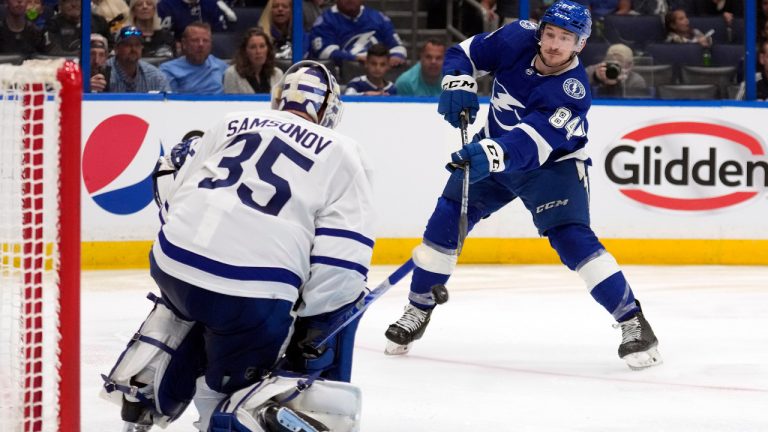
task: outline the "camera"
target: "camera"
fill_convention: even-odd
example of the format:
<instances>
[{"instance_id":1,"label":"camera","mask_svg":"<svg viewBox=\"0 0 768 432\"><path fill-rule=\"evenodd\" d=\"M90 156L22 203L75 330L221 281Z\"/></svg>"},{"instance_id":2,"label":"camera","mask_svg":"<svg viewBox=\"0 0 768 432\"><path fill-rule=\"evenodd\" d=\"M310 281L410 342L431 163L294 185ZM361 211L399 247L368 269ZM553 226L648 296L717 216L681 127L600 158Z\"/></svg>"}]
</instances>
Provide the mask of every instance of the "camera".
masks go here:
<instances>
[{"instance_id":1,"label":"camera","mask_svg":"<svg viewBox=\"0 0 768 432\"><path fill-rule=\"evenodd\" d=\"M606 66L605 75L607 79L616 80L621 75L622 69L621 65L617 62L606 62Z\"/></svg>"}]
</instances>

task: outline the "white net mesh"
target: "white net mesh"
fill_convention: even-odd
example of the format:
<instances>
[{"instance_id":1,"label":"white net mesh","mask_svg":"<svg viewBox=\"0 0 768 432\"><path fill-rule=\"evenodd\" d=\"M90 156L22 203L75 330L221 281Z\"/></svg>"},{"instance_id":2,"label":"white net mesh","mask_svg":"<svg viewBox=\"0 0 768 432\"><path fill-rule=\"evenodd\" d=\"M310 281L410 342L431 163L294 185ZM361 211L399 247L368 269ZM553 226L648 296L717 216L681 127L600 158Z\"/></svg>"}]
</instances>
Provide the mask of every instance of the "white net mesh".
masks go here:
<instances>
[{"instance_id":1,"label":"white net mesh","mask_svg":"<svg viewBox=\"0 0 768 432\"><path fill-rule=\"evenodd\" d=\"M58 431L58 310L59 286L58 282L59 156L59 83L56 79L57 71L64 61L30 61L21 66L0 65L0 432Z\"/></svg>"}]
</instances>

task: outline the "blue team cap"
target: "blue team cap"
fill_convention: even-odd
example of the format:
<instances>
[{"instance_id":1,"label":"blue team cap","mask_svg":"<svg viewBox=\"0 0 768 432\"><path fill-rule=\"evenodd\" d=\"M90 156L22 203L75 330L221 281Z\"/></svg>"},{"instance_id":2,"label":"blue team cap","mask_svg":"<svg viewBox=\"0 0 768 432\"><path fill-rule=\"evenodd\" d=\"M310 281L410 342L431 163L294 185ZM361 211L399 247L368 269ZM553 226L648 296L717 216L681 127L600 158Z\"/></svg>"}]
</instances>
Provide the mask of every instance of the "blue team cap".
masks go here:
<instances>
[{"instance_id":1,"label":"blue team cap","mask_svg":"<svg viewBox=\"0 0 768 432\"><path fill-rule=\"evenodd\" d=\"M126 26L122 28L117 34L115 39L115 43L118 44L129 39L133 37L138 38L140 41L143 35L141 31L138 27L134 26Z\"/></svg>"}]
</instances>

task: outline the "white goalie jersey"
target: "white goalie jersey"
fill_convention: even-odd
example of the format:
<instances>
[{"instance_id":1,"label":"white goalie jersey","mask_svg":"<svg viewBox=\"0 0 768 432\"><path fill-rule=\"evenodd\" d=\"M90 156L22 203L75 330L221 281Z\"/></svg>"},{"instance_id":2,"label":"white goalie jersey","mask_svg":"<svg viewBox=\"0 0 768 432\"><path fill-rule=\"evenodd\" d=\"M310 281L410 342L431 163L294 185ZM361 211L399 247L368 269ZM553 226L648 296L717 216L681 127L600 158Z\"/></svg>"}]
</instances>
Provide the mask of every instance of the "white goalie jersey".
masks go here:
<instances>
[{"instance_id":1,"label":"white goalie jersey","mask_svg":"<svg viewBox=\"0 0 768 432\"><path fill-rule=\"evenodd\" d=\"M310 122L288 112L266 110L234 113L191 145L187 159L164 194L161 215L162 225L152 249L155 262L166 273L194 285L223 294L246 297L273 298L296 301L301 290L304 304L299 311L299 316L310 316L334 310L354 300L364 290L373 247L373 210L370 166L357 142L334 131Z\"/></svg>"}]
</instances>

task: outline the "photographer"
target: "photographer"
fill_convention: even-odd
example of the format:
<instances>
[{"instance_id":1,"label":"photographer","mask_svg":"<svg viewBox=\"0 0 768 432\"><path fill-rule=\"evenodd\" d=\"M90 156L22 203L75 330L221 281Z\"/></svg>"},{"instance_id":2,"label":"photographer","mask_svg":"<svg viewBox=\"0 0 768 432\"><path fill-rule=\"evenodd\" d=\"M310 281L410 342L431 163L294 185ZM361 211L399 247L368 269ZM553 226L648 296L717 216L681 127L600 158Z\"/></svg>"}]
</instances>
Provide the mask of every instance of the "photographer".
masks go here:
<instances>
[{"instance_id":1,"label":"photographer","mask_svg":"<svg viewBox=\"0 0 768 432\"><path fill-rule=\"evenodd\" d=\"M632 70L634 64L632 49L624 44L614 44L609 47L603 61L599 63L586 68L592 90L593 97L626 97L651 96L644 78Z\"/></svg>"}]
</instances>

